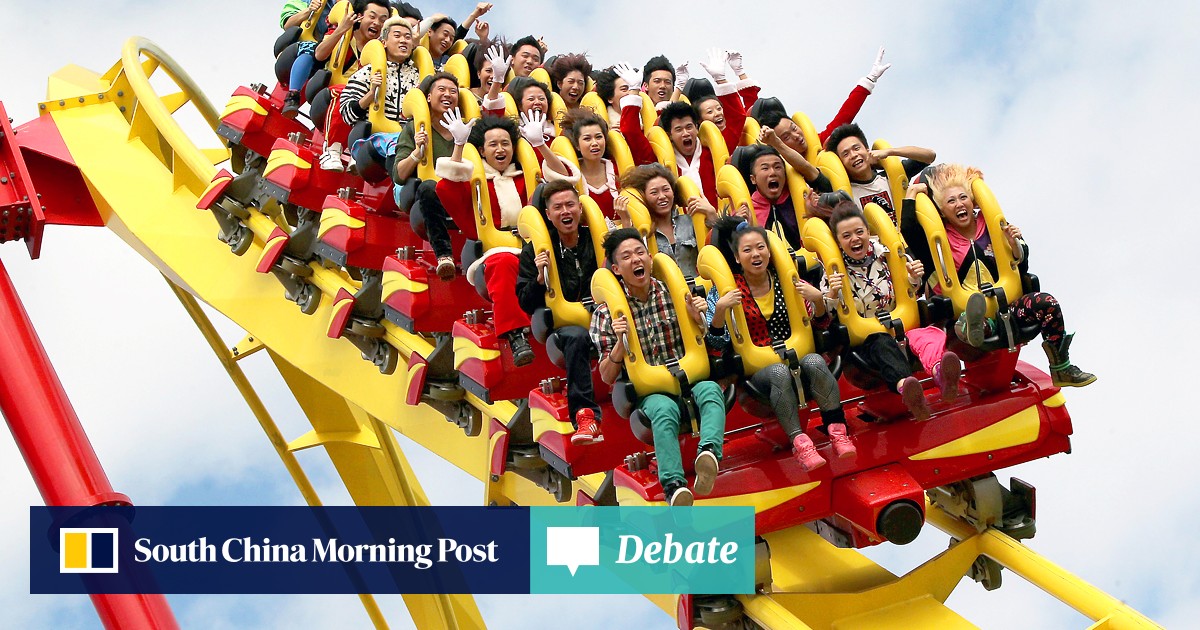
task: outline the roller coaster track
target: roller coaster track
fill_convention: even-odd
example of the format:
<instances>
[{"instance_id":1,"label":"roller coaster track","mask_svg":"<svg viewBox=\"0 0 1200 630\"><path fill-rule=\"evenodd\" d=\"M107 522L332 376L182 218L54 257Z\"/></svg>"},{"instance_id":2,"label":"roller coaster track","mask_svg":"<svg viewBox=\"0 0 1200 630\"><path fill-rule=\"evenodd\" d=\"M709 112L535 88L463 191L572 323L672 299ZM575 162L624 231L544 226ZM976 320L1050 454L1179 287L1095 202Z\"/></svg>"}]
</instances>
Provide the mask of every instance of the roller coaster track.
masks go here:
<instances>
[{"instance_id":1,"label":"roller coaster track","mask_svg":"<svg viewBox=\"0 0 1200 630\"><path fill-rule=\"evenodd\" d=\"M173 115L190 102L215 131L219 114L187 74L153 43L136 37L126 43L121 60L102 76L71 66L52 75L39 122L53 124L86 185L97 217L51 217L51 222L104 224L161 272L235 383L309 505L321 502L295 455L298 450L323 446L357 505L425 505L429 502L392 432L404 434L484 483L484 504L555 505L555 497L528 479L507 469L497 474L492 458L497 443L487 430L472 438L429 406L406 404L408 354L432 350L430 340L383 322L387 339L402 355L395 373L384 375L350 343L327 337L326 326L340 290L353 294L359 285L342 271L311 263L311 282L322 290L316 316L303 315L272 276L254 271L260 252L279 224L251 207L247 224L256 236L249 252L238 257L214 237L211 215L195 207L229 150L198 148ZM1000 531L976 528L932 504L927 506L928 521L951 535L952 547L903 577L895 576L852 549L836 548L803 525L765 535L770 554L768 578L759 594L739 597L741 610L730 616L711 609L703 620L715 626L783 628L943 628L976 627L943 604L958 582L985 558L1020 575L1095 622L1092 628L1153 628L1158 626L1131 608L1059 568ZM312 431L290 439L281 433L238 364L240 359L265 349L312 425ZM404 599L418 628L483 628L485 622L470 595L404 595ZM469 402L482 414L484 428L506 423L518 410L510 401L487 404L467 393ZM222 340L200 307L202 301L244 329L246 337L231 345ZM679 596L647 596L684 627L691 627L690 614L679 616ZM160 96L150 84L150 75L162 70L181 91ZM594 494L604 475L590 475L575 480L572 490ZM361 595L363 605L376 627L387 626L372 596Z\"/></svg>"}]
</instances>

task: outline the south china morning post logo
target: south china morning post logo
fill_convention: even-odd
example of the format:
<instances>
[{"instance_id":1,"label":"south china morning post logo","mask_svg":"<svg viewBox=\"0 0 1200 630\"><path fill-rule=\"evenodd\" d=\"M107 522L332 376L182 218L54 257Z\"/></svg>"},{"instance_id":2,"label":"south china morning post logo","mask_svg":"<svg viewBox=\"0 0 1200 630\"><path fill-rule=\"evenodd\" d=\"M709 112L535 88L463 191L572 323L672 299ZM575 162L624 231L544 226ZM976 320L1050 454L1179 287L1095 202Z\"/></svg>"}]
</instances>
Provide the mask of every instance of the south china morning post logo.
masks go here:
<instances>
[{"instance_id":1,"label":"south china morning post logo","mask_svg":"<svg viewBox=\"0 0 1200 630\"><path fill-rule=\"evenodd\" d=\"M712 593L733 594L754 592L754 513L751 507L705 507L684 509L660 507L619 508L615 507L531 508L530 527L530 593Z\"/></svg>"},{"instance_id":2,"label":"south china morning post logo","mask_svg":"<svg viewBox=\"0 0 1200 630\"><path fill-rule=\"evenodd\" d=\"M59 529L59 573L97 574L118 573L119 566L119 531L115 528L64 528Z\"/></svg>"}]
</instances>

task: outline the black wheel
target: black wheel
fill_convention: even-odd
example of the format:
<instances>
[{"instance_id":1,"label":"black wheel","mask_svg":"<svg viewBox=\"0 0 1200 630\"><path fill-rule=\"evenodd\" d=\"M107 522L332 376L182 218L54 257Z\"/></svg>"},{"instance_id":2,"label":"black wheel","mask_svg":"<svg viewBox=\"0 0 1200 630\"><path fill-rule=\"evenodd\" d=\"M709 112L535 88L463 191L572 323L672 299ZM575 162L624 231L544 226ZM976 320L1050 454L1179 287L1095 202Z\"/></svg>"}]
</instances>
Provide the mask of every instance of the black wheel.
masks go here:
<instances>
[{"instance_id":1,"label":"black wheel","mask_svg":"<svg viewBox=\"0 0 1200 630\"><path fill-rule=\"evenodd\" d=\"M394 347L389 344L380 342L374 358L374 363L379 369L382 374L389 375L394 373L398 365L399 353Z\"/></svg>"},{"instance_id":2,"label":"black wheel","mask_svg":"<svg viewBox=\"0 0 1200 630\"><path fill-rule=\"evenodd\" d=\"M464 420L463 427L465 434L469 437L475 437L481 434L483 421L481 412L472 408Z\"/></svg>"},{"instance_id":3,"label":"black wheel","mask_svg":"<svg viewBox=\"0 0 1200 630\"><path fill-rule=\"evenodd\" d=\"M316 312L320 304L320 292L318 288L310 284L305 284L301 290L297 302L300 307L302 313L306 315L311 315Z\"/></svg>"}]
</instances>

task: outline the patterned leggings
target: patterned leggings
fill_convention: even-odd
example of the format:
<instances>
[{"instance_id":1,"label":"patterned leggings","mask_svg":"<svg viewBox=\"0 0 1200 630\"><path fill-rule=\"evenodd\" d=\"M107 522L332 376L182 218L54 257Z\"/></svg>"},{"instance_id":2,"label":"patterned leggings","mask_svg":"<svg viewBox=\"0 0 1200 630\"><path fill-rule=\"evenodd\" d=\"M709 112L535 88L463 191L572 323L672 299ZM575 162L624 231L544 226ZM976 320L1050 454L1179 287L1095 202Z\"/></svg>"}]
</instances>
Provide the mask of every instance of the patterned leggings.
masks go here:
<instances>
[{"instance_id":1,"label":"patterned leggings","mask_svg":"<svg viewBox=\"0 0 1200 630\"><path fill-rule=\"evenodd\" d=\"M1013 312L1018 323L1023 326L1028 324L1037 323L1040 327L1042 339L1057 347L1065 335L1065 325L1060 305L1054 296L1047 293L1040 292L1022 295L1013 305Z\"/></svg>"}]
</instances>

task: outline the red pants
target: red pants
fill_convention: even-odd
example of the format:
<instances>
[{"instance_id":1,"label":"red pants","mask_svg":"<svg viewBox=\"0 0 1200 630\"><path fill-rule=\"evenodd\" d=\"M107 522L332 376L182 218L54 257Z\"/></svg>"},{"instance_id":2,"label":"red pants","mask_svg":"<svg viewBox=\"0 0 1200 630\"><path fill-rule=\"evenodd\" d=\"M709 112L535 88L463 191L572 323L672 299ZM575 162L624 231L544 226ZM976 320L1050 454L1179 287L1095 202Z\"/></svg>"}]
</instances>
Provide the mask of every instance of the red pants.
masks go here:
<instances>
[{"instance_id":1,"label":"red pants","mask_svg":"<svg viewBox=\"0 0 1200 630\"><path fill-rule=\"evenodd\" d=\"M351 128L343 119L340 112L340 97L345 85L337 85L329 87L331 101L326 111L324 134L326 146L336 143L340 144L347 150L346 144Z\"/></svg>"},{"instance_id":2,"label":"red pants","mask_svg":"<svg viewBox=\"0 0 1200 630\"><path fill-rule=\"evenodd\" d=\"M486 286L493 305L493 317L497 334L501 335L530 326L529 316L520 307L517 296L516 289L519 267L519 259L517 255L507 252L501 252L488 257L483 263Z\"/></svg>"}]
</instances>

